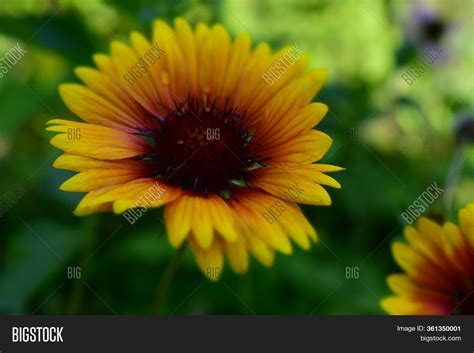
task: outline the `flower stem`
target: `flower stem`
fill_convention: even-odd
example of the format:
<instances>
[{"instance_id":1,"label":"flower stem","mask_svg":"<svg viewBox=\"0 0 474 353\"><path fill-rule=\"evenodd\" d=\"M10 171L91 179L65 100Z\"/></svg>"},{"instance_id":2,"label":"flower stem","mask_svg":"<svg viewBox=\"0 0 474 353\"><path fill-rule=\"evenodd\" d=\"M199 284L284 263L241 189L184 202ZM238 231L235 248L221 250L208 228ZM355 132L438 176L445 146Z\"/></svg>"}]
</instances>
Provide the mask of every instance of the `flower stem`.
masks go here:
<instances>
[{"instance_id":1,"label":"flower stem","mask_svg":"<svg viewBox=\"0 0 474 353\"><path fill-rule=\"evenodd\" d=\"M178 248L174 257L170 262L164 271L162 276L158 284L154 305L154 312L161 315L166 300L166 296L171 283L179 267L182 258L185 252L185 243Z\"/></svg>"}]
</instances>

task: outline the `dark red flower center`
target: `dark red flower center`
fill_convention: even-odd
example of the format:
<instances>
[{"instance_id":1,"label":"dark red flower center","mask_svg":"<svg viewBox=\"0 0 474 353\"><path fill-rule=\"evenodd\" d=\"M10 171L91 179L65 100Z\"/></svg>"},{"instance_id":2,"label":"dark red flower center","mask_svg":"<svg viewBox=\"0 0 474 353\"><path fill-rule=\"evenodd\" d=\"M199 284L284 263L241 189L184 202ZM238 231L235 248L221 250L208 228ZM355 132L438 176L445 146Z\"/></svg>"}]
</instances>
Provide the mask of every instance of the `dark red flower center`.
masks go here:
<instances>
[{"instance_id":1,"label":"dark red flower center","mask_svg":"<svg viewBox=\"0 0 474 353\"><path fill-rule=\"evenodd\" d=\"M256 155L252 140L253 134L245 122L245 114L236 114L234 109L225 104L223 109L218 109L215 102L207 104L200 100L190 98L185 103L177 104L173 109L169 109L169 115L162 117L149 117L156 120L156 129L144 131L142 137L153 145L153 151L141 158L150 164L153 176L166 184L175 185L198 194L215 193L225 197L231 197L235 188L251 187L250 180L253 175L252 169L264 166L264 159Z\"/></svg>"}]
</instances>

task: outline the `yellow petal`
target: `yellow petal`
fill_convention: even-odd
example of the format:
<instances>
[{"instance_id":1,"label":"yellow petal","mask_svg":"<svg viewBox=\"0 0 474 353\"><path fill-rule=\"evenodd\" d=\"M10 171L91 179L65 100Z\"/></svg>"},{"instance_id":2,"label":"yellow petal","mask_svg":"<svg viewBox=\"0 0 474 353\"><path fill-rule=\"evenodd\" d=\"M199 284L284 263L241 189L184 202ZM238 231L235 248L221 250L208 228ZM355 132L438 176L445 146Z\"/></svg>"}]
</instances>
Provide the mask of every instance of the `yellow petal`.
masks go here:
<instances>
[{"instance_id":1,"label":"yellow petal","mask_svg":"<svg viewBox=\"0 0 474 353\"><path fill-rule=\"evenodd\" d=\"M61 155L54 161L53 166L58 169L62 169L74 171L85 171L93 169L109 170L124 169L140 171L147 171L148 167L140 161L130 159L114 160L102 160L80 156L65 153Z\"/></svg>"},{"instance_id":2,"label":"yellow petal","mask_svg":"<svg viewBox=\"0 0 474 353\"><path fill-rule=\"evenodd\" d=\"M191 230L191 222L193 209L193 205L190 199L183 196L166 205L164 213L165 223L170 243L175 247L179 247L183 241L188 235Z\"/></svg>"},{"instance_id":3,"label":"yellow petal","mask_svg":"<svg viewBox=\"0 0 474 353\"><path fill-rule=\"evenodd\" d=\"M297 175L292 175L289 177L288 172L284 173L273 173L269 170L268 172L262 171L257 178L254 179L253 183L254 185L279 198L300 203L326 206L331 204L331 200L329 195L325 189L318 184L303 176Z\"/></svg>"},{"instance_id":4,"label":"yellow petal","mask_svg":"<svg viewBox=\"0 0 474 353\"><path fill-rule=\"evenodd\" d=\"M79 216L90 214L89 210L94 206L105 204L112 202L116 213L123 213L127 208L138 207L158 207L179 197L179 190L168 186L160 185L155 179L149 178L144 178L129 182L125 184L109 187L90 192L81 200L74 213Z\"/></svg>"},{"instance_id":5,"label":"yellow petal","mask_svg":"<svg viewBox=\"0 0 474 353\"><path fill-rule=\"evenodd\" d=\"M60 186L60 189L64 191L83 192L93 191L94 190L109 186L126 183L144 177L143 173L135 170L121 169L112 170L90 170L79 173L69 179Z\"/></svg>"},{"instance_id":6,"label":"yellow petal","mask_svg":"<svg viewBox=\"0 0 474 353\"><path fill-rule=\"evenodd\" d=\"M181 50L183 54L183 58L186 62L186 66L185 64L184 67L187 71L187 75L189 87L191 93L197 95L198 91L197 90L198 85L197 51L195 37L193 32L187 21L180 18L175 19L176 36Z\"/></svg>"},{"instance_id":7,"label":"yellow petal","mask_svg":"<svg viewBox=\"0 0 474 353\"><path fill-rule=\"evenodd\" d=\"M249 250L256 258L262 264L267 267L272 267L274 260L274 252L271 247L267 246L265 242L261 240L253 234L246 224L241 224L242 229L242 234L244 235ZM239 223L244 223L243 221Z\"/></svg>"},{"instance_id":8,"label":"yellow petal","mask_svg":"<svg viewBox=\"0 0 474 353\"><path fill-rule=\"evenodd\" d=\"M408 241L411 246L429 259L434 262L438 262L438 260L444 260L444 258L440 258L440 254L439 250L430 238L427 239L426 235L431 238L431 233L425 233L417 231L414 227L408 226L404 228L405 237Z\"/></svg>"},{"instance_id":9,"label":"yellow petal","mask_svg":"<svg viewBox=\"0 0 474 353\"><path fill-rule=\"evenodd\" d=\"M160 98L156 89L150 76L150 67L143 62L142 58L138 57L132 49L126 45L114 40L111 44L112 60L117 72L117 76L122 88L144 107L150 112L159 117L162 112L159 106Z\"/></svg>"},{"instance_id":10,"label":"yellow petal","mask_svg":"<svg viewBox=\"0 0 474 353\"><path fill-rule=\"evenodd\" d=\"M241 274L247 272L248 268L248 251L243 236L238 238L235 242L231 243L227 242L222 242L224 251L229 261L230 265L234 272Z\"/></svg>"},{"instance_id":11,"label":"yellow petal","mask_svg":"<svg viewBox=\"0 0 474 353\"><path fill-rule=\"evenodd\" d=\"M212 222L208 206L208 201L204 198L198 196L194 197L191 196L190 198L192 205L192 231L193 231L198 244L204 249L208 249L212 243L213 237L213 231Z\"/></svg>"},{"instance_id":12,"label":"yellow petal","mask_svg":"<svg viewBox=\"0 0 474 353\"><path fill-rule=\"evenodd\" d=\"M390 288L397 294L401 296L421 299L424 298L446 298L446 294L441 291L425 286L421 286L415 282L412 278L404 274L395 274L388 276L387 281Z\"/></svg>"},{"instance_id":13,"label":"yellow petal","mask_svg":"<svg viewBox=\"0 0 474 353\"><path fill-rule=\"evenodd\" d=\"M239 88L238 84L241 78L244 68L248 61L250 55L251 45L251 39L249 35L245 33L242 33L237 36L232 45L232 48L230 53L229 62L228 68L222 84L222 93L221 93L223 97L236 97L236 92Z\"/></svg>"},{"instance_id":14,"label":"yellow petal","mask_svg":"<svg viewBox=\"0 0 474 353\"><path fill-rule=\"evenodd\" d=\"M270 156L272 159L272 163L294 163L309 164L318 161L323 157L330 147L332 143L332 139L328 135L316 130L311 130L307 133L296 137L286 142L273 146L265 146L260 148L259 151L262 155Z\"/></svg>"},{"instance_id":15,"label":"yellow petal","mask_svg":"<svg viewBox=\"0 0 474 353\"><path fill-rule=\"evenodd\" d=\"M280 226L278 222L274 221L270 216L267 208L266 210L258 200L248 197L246 199L235 201L232 204L234 210L235 210L242 221L245 222L251 231L268 245L273 248L285 254L292 254L292 249L291 244L287 236ZM259 195L259 198L263 198L263 195Z\"/></svg>"},{"instance_id":16,"label":"yellow petal","mask_svg":"<svg viewBox=\"0 0 474 353\"><path fill-rule=\"evenodd\" d=\"M287 139L292 138L302 133L301 127L307 126L306 122L301 120L307 118L308 110L310 114L316 116L316 121L321 120L327 110L327 106L320 104L308 106L316 91L318 90L326 79L321 77L321 71L316 71L316 74L307 74L302 77L291 82L276 95L271 100L266 106L263 114L254 119L257 126L257 131L264 141L266 137L272 137L269 142L279 140L283 135ZM306 110L302 115L298 115L302 108L306 108ZM327 72L324 69L324 75L327 76ZM294 126L297 129L293 130Z\"/></svg>"},{"instance_id":17,"label":"yellow petal","mask_svg":"<svg viewBox=\"0 0 474 353\"><path fill-rule=\"evenodd\" d=\"M110 120L120 123L132 128L136 131L136 127L148 126L148 121L144 118L144 114L143 110L137 102L119 86L114 79L98 70L87 67L79 67L75 69L76 75L96 94L106 101L106 105L112 104L112 110L110 113L116 112L113 114L107 114L106 117ZM82 103L84 109L88 109L89 113L93 112L95 107L91 107L90 102L96 97L87 90L76 89L74 85L61 85L60 90L62 97L70 99L71 104L80 107ZM104 102L100 99L94 106ZM118 110L119 114L115 114Z\"/></svg>"},{"instance_id":18,"label":"yellow petal","mask_svg":"<svg viewBox=\"0 0 474 353\"><path fill-rule=\"evenodd\" d=\"M461 209L458 216L459 217L460 227L462 231L470 246L470 250L474 253L474 203L472 203Z\"/></svg>"},{"instance_id":19,"label":"yellow petal","mask_svg":"<svg viewBox=\"0 0 474 353\"><path fill-rule=\"evenodd\" d=\"M216 281L220 278L222 272L223 262L223 251L219 241L214 241L208 249L203 249L197 242L195 238L191 237L188 240L191 248L194 254L198 266L202 272L209 280Z\"/></svg>"},{"instance_id":20,"label":"yellow petal","mask_svg":"<svg viewBox=\"0 0 474 353\"><path fill-rule=\"evenodd\" d=\"M446 235L445 238L445 247L444 249L447 257L450 261L453 267L458 268L456 269L462 273L466 270L464 269L470 268L473 259L474 251L469 247L468 240L463 237L463 234L457 226L450 222L446 222L443 226L443 230Z\"/></svg>"},{"instance_id":21,"label":"yellow petal","mask_svg":"<svg viewBox=\"0 0 474 353\"><path fill-rule=\"evenodd\" d=\"M211 219L213 226L222 237L227 241L232 242L237 239L237 233L235 229L234 220L235 216L233 212L227 203L217 196L210 195L207 201L208 208Z\"/></svg>"},{"instance_id":22,"label":"yellow petal","mask_svg":"<svg viewBox=\"0 0 474 353\"><path fill-rule=\"evenodd\" d=\"M49 121L46 130L60 133L53 137L49 142L54 146L70 154L100 159L110 160L128 158L140 155L146 153L150 147L146 142L139 138L121 131L101 126L64 120L55 119Z\"/></svg>"},{"instance_id":23,"label":"yellow petal","mask_svg":"<svg viewBox=\"0 0 474 353\"><path fill-rule=\"evenodd\" d=\"M306 227L306 225L301 219L298 214L297 206L289 202L284 202L285 210L282 214L278 219L278 221L282 228L290 237L294 241L302 248L305 250L309 249L311 244L308 238L308 234L311 238L314 233L310 235Z\"/></svg>"},{"instance_id":24,"label":"yellow petal","mask_svg":"<svg viewBox=\"0 0 474 353\"><path fill-rule=\"evenodd\" d=\"M381 301L381 305L384 310L390 314L395 315L446 315L450 314L449 310L435 303L424 302L422 301L417 301L409 298L396 296L392 296L384 299Z\"/></svg>"},{"instance_id":25,"label":"yellow petal","mask_svg":"<svg viewBox=\"0 0 474 353\"><path fill-rule=\"evenodd\" d=\"M153 43L158 43L165 53L161 59L164 63L163 68L169 76L169 85L171 90L171 94L174 100L179 102L186 98L188 91L188 79L186 69L185 60L174 31L163 21L158 20L153 23Z\"/></svg>"},{"instance_id":26,"label":"yellow petal","mask_svg":"<svg viewBox=\"0 0 474 353\"><path fill-rule=\"evenodd\" d=\"M450 286L450 282L435 265L413 249L405 244L398 242L392 243L392 249L393 255L398 264L407 272L409 276L413 278L419 283L440 288L447 288Z\"/></svg>"}]
</instances>

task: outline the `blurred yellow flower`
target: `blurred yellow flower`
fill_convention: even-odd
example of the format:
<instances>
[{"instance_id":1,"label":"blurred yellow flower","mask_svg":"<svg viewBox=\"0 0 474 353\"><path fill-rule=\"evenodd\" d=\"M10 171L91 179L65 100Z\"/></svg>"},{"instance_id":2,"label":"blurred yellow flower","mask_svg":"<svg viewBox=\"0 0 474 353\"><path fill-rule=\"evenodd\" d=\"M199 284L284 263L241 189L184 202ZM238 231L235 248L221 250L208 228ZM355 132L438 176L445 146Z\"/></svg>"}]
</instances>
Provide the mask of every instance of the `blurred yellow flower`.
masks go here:
<instances>
[{"instance_id":1,"label":"blurred yellow flower","mask_svg":"<svg viewBox=\"0 0 474 353\"><path fill-rule=\"evenodd\" d=\"M394 258L407 274L395 274L388 277L388 285L397 295L383 299L381 305L389 314L408 315L439 315L462 314L474 314L474 202L459 211L459 226L447 221L442 226L426 218L420 218L416 228L409 226L405 228L405 234L408 244L397 242L392 247Z\"/></svg>"},{"instance_id":2,"label":"blurred yellow flower","mask_svg":"<svg viewBox=\"0 0 474 353\"><path fill-rule=\"evenodd\" d=\"M275 250L289 255L293 251L290 239L306 250L317 238L316 233L296 204L331 205L330 197L321 184L339 188L339 183L325 174L342 168L323 164L312 164L322 158L331 145L331 137L312 128L319 123L327 111L327 105L310 102L326 80L327 72L323 68L305 72L309 59L295 44L272 55L269 45L263 42L253 49L248 34L240 34L233 42L223 26L198 24L194 31L184 19L176 19L174 29L161 21L154 22L152 42L139 33L131 33L131 46L115 41L111 43L111 55L98 54L93 57L98 69L82 67L76 69L76 73L85 84L65 84L60 86L60 93L67 107L86 123L55 119L48 122L47 130L59 133L51 139L51 144L65 152L54 163L54 167L79 172L60 186L63 191L88 192L74 211L77 216L104 211L123 213L132 224L146 209L166 205L164 214L169 240L175 248L187 243L192 250L200 269L212 280L218 279L225 255L235 273L247 272L249 252L267 267L272 264Z\"/></svg>"}]
</instances>

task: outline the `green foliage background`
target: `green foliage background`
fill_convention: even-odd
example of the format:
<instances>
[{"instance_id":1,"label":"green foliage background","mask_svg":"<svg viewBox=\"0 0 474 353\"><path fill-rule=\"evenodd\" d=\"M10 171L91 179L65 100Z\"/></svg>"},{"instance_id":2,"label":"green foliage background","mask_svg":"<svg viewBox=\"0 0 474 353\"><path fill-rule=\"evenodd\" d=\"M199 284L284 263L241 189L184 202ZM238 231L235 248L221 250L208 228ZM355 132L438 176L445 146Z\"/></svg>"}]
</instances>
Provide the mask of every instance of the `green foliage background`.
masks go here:
<instances>
[{"instance_id":1,"label":"green foliage background","mask_svg":"<svg viewBox=\"0 0 474 353\"><path fill-rule=\"evenodd\" d=\"M0 58L17 42L29 52L0 82L0 200L11 200L11 189L23 190L0 220L0 313L17 314L149 314L154 312L153 304L159 278L176 251L168 244L161 219L162 210L150 210L132 227L123 218L106 213L78 219L71 213L82 195L58 191L58 187L71 173L52 169L52 161L60 153L47 143L52 134L44 132L44 122L55 117L75 119L60 100L57 89L58 83L79 81L73 75L73 67L92 64L92 53L107 52L112 39L128 41L128 32L136 29L150 35L152 19L181 16L193 22L223 23L234 34L243 31L249 32L256 43L265 39L274 49L292 42L312 55L312 67L329 67L330 80L316 99L329 105L330 111L319 128L333 137L334 143L323 162L346 167L335 176L343 185L343 190L330 190L333 207L304 207L304 211L318 230L321 242L306 253L296 248L293 256L278 255L273 268L268 270L253 260L248 275L238 277L226 266L222 279L216 283L207 282L198 270L190 253L186 253L182 264L170 288L166 305L161 313L173 314L380 314L379 300L390 293L384 279L390 273L399 271L391 256L390 242L401 237L403 225L401 214L433 181L445 189L451 164L458 177L449 182L454 193L452 204L446 197L436 202L426 213L452 219L459 207L474 199L474 156L472 145L460 150L453 130L460 113L473 115L474 97L474 2L469 0L450 1L308 0L149 1L51 0L1 0L0 5ZM400 77L423 53L427 46L423 24L416 12L420 7L433 11L446 27L437 43L446 53L413 84L409 85ZM82 279L68 279L66 269L71 266L81 268ZM346 267L359 267L359 279L346 279Z\"/></svg>"}]
</instances>

